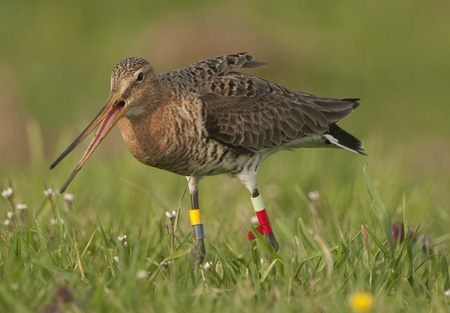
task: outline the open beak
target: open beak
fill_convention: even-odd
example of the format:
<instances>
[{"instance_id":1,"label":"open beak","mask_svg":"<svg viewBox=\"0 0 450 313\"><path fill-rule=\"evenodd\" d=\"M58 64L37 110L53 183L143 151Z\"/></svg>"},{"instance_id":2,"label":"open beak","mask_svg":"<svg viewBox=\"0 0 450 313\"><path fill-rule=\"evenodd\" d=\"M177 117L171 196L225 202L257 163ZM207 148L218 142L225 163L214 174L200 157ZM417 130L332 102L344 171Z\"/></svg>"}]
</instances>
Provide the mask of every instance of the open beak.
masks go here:
<instances>
[{"instance_id":1,"label":"open beak","mask_svg":"<svg viewBox=\"0 0 450 313\"><path fill-rule=\"evenodd\" d=\"M122 98L119 93L115 92L110 95L106 103L94 119L87 127L72 143L56 160L56 161L51 164L50 169L52 169L64 158L84 139L93 131L100 122L102 122L93 139L79 162L68 179L60 190L60 193L63 193L71 181L103 139L123 115L125 113L128 103L124 100Z\"/></svg>"}]
</instances>

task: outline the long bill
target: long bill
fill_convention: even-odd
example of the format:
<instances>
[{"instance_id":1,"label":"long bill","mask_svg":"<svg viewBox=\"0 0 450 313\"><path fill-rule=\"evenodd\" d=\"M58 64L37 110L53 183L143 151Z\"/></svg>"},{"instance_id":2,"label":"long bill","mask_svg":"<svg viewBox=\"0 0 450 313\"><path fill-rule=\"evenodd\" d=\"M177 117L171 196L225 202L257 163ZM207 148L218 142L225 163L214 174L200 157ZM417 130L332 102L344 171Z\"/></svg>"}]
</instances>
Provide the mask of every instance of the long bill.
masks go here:
<instances>
[{"instance_id":1,"label":"long bill","mask_svg":"<svg viewBox=\"0 0 450 313\"><path fill-rule=\"evenodd\" d=\"M106 103L94 119L86 128L52 164L51 163L50 169L52 169L64 158L84 139L101 123L101 124L90 144L77 165L66 182L65 183L60 190L60 193L63 193L69 184L93 152L114 126L126 111L127 101L123 100L119 93L115 92L110 95Z\"/></svg>"}]
</instances>

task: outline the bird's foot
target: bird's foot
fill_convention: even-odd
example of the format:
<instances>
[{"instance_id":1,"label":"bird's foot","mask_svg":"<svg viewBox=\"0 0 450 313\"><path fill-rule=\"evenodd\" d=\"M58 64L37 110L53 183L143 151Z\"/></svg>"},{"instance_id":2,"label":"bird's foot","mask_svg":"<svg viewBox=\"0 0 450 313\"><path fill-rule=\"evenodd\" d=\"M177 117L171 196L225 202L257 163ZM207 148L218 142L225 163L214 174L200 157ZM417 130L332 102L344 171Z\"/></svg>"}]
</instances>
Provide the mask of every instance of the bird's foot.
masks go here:
<instances>
[{"instance_id":1,"label":"bird's foot","mask_svg":"<svg viewBox=\"0 0 450 313\"><path fill-rule=\"evenodd\" d=\"M204 239L194 239L194 248L193 252L194 264L194 272L196 275L198 271L201 267L204 260L205 255L206 251L204 243Z\"/></svg>"}]
</instances>

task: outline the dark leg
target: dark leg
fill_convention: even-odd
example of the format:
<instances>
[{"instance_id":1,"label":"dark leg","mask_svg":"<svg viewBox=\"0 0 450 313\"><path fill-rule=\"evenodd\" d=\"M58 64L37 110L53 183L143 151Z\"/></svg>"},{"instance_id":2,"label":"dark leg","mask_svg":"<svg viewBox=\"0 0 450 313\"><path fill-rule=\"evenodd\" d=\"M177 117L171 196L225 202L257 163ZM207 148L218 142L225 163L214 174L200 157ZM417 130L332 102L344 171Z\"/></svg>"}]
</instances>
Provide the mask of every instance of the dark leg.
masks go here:
<instances>
[{"instance_id":1,"label":"dark leg","mask_svg":"<svg viewBox=\"0 0 450 313\"><path fill-rule=\"evenodd\" d=\"M204 243L204 234L203 225L201 222L199 206L198 195L198 184L199 178L194 177L189 178L189 185L191 201L190 220L193 227L193 232L194 248L193 252L194 264L194 272L196 273L203 263L206 251Z\"/></svg>"},{"instance_id":2,"label":"dark leg","mask_svg":"<svg viewBox=\"0 0 450 313\"><path fill-rule=\"evenodd\" d=\"M279 246L271 227L269 219L264 205L262 199L261 195L259 193L258 189L254 189L252 192L252 203L260 224L257 229L261 233L265 234L267 241L271 244L273 248L277 251L279 250Z\"/></svg>"}]
</instances>

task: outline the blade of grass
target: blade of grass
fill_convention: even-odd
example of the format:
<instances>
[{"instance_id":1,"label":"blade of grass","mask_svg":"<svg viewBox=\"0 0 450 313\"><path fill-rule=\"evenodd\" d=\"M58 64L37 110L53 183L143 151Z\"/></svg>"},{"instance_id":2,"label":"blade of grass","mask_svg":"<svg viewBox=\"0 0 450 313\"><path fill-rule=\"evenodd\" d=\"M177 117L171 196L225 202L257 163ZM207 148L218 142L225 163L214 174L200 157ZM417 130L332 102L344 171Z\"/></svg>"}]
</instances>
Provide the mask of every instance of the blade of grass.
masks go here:
<instances>
[{"instance_id":1,"label":"blade of grass","mask_svg":"<svg viewBox=\"0 0 450 313\"><path fill-rule=\"evenodd\" d=\"M283 268L286 264L281 260L280 259L276 259L271 262L271 263L261 276L260 283L264 282L264 281L271 272L273 272L273 268L274 269L277 262L281 263Z\"/></svg>"},{"instance_id":2,"label":"blade of grass","mask_svg":"<svg viewBox=\"0 0 450 313\"><path fill-rule=\"evenodd\" d=\"M0 297L1 299L0 304L4 303L6 307L13 308L15 312L25 312L23 313L30 312L34 312L26 306L22 301L17 301L17 299L12 292L9 291L6 287L7 286L0 285Z\"/></svg>"},{"instance_id":3,"label":"blade of grass","mask_svg":"<svg viewBox=\"0 0 450 313\"><path fill-rule=\"evenodd\" d=\"M446 258L445 255L442 255L440 259L441 267L441 274L444 281L444 290L449 290L450 288L450 279L448 267L448 263Z\"/></svg>"},{"instance_id":4,"label":"blade of grass","mask_svg":"<svg viewBox=\"0 0 450 313\"><path fill-rule=\"evenodd\" d=\"M107 236L101 223L99 218L97 216L97 221L101 231L103 239L104 239L105 244L107 248L110 248L110 241L109 241Z\"/></svg>"},{"instance_id":5,"label":"blade of grass","mask_svg":"<svg viewBox=\"0 0 450 313\"><path fill-rule=\"evenodd\" d=\"M85 276L83 268L81 261L80 255L78 249L77 243L76 241L75 230L73 230L73 239L75 251L76 251L77 261L79 267L81 279L83 281L85 280Z\"/></svg>"},{"instance_id":6,"label":"blade of grass","mask_svg":"<svg viewBox=\"0 0 450 313\"><path fill-rule=\"evenodd\" d=\"M81 258L83 258L88 249L91 244L94 237L97 231L98 230L94 230L94 231L89 240L83 251L81 255Z\"/></svg>"},{"instance_id":7,"label":"blade of grass","mask_svg":"<svg viewBox=\"0 0 450 313\"><path fill-rule=\"evenodd\" d=\"M404 236L405 240L404 244L406 248L407 253L408 265L408 273L407 275L409 283L410 283L412 287L414 283L414 258L412 250L412 238L410 238L409 233L409 225L407 216L406 205L406 198L404 193L403 192L402 205L403 214Z\"/></svg>"},{"instance_id":8,"label":"blade of grass","mask_svg":"<svg viewBox=\"0 0 450 313\"><path fill-rule=\"evenodd\" d=\"M391 219L389 214L375 187L366 170L367 163L363 170L365 185L371 199L371 203L375 213L386 235L389 246L389 254L392 260L395 258L394 250L394 246L391 227L392 227Z\"/></svg>"},{"instance_id":9,"label":"blade of grass","mask_svg":"<svg viewBox=\"0 0 450 313\"><path fill-rule=\"evenodd\" d=\"M74 272L70 272L64 269L59 266L40 260L36 259L32 259L31 262L36 265L45 269L51 274L56 274L60 276L64 279L70 282L76 281L77 280L77 276Z\"/></svg>"},{"instance_id":10,"label":"blade of grass","mask_svg":"<svg viewBox=\"0 0 450 313\"><path fill-rule=\"evenodd\" d=\"M177 250L172 254L167 257L162 261L158 265L157 269L154 271L149 280L152 281L153 281L161 270L165 263L182 257L188 254L192 251L192 248L191 247L187 247L187 248Z\"/></svg>"},{"instance_id":11,"label":"blade of grass","mask_svg":"<svg viewBox=\"0 0 450 313\"><path fill-rule=\"evenodd\" d=\"M184 197L188 188L190 180L193 177L191 176L187 181L187 182L180 197L176 215L173 227L172 240L172 249L175 249L174 245L175 243L176 232L177 234L179 220L181 208L181 204Z\"/></svg>"},{"instance_id":12,"label":"blade of grass","mask_svg":"<svg viewBox=\"0 0 450 313\"><path fill-rule=\"evenodd\" d=\"M264 252L266 254L273 260L279 259L282 262L280 263L284 265L280 267L280 272L283 277L284 275L284 268L285 262L277 252L271 245L264 237L264 236L259 233L254 227L252 227L252 231L255 236L257 240L257 242Z\"/></svg>"},{"instance_id":13,"label":"blade of grass","mask_svg":"<svg viewBox=\"0 0 450 313\"><path fill-rule=\"evenodd\" d=\"M303 237L310 248L314 250L314 251L319 250L319 248L317 244L314 240L312 235L308 230L305 224L304 223L302 218L300 218L298 219L299 223L299 228L300 232L303 236Z\"/></svg>"},{"instance_id":14,"label":"blade of grass","mask_svg":"<svg viewBox=\"0 0 450 313\"><path fill-rule=\"evenodd\" d=\"M377 237L373 231L366 225L368 224L363 224L368 233L371 238L376 244L378 246L385 256L388 256L389 254L389 252L384 245Z\"/></svg>"}]
</instances>

